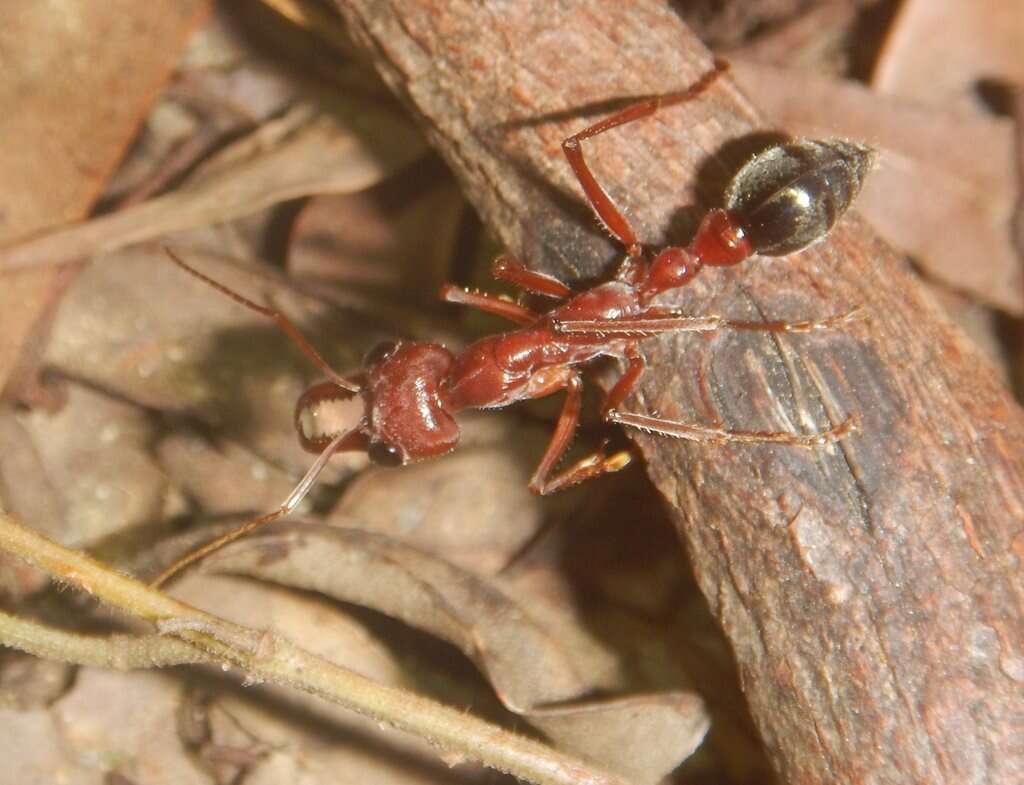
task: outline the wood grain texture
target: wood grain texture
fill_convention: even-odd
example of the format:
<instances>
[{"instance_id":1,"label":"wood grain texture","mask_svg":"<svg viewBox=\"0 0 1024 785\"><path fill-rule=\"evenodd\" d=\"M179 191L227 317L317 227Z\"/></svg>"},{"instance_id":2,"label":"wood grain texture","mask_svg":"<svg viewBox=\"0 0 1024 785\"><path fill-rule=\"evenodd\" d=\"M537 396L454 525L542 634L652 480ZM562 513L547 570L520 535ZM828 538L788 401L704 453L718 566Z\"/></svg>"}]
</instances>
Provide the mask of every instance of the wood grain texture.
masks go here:
<instances>
[{"instance_id":1,"label":"wood grain texture","mask_svg":"<svg viewBox=\"0 0 1024 785\"><path fill-rule=\"evenodd\" d=\"M822 243L795 257L750 262L735 270L706 272L673 299L695 314L717 313L738 318L807 319L865 306L866 319L839 332L801 336L716 335L672 337L643 344L651 367L629 409L737 429L816 430L856 412L861 431L836 447L819 449L750 445L705 446L638 436L652 476L671 506L709 602L735 648L751 709L782 780L791 783L1007 783L1024 781L1024 624L1021 560L1024 555L1024 417L988 367L939 311L896 256L851 215ZM683 88L710 67L711 57L662 3L645 0L620 5L594 0L391 0L338 0L354 39L421 123L496 236L534 267L574 280L611 271L619 251L597 230L559 149L559 142L612 100ZM725 180L761 132L755 111L726 78L697 101L586 143L597 173L647 243L686 242L700 212L716 203Z\"/></svg>"}]
</instances>

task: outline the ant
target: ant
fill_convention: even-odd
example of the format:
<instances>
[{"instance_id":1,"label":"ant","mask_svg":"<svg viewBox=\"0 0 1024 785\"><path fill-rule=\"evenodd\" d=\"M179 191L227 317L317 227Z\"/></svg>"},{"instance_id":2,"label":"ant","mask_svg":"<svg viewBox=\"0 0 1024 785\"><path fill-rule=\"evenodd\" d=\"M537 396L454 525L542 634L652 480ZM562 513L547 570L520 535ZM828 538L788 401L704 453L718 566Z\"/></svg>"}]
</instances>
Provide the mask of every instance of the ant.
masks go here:
<instances>
[{"instance_id":1,"label":"ant","mask_svg":"<svg viewBox=\"0 0 1024 785\"><path fill-rule=\"evenodd\" d=\"M667 436L703 442L768 442L811 447L835 442L853 429L853 418L819 433L741 432L698 426L620 410L646 369L639 345L644 338L666 332L731 330L797 332L834 328L852 318L856 312L818 321L760 322L733 320L717 316L691 317L652 303L657 296L687 284L702 268L734 266L754 255L782 256L800 250L824 237L853 201L874 158L870 148L845 140L800 140L774 145L751 159L734 175L725 192L725 207L708 211L689 245L646 252L631 226L590 170L580 142L650 115L668 105L686 102L706 91L728 67L719 63L685 91L639 102L563 140L562 150L599 221L627 252L611 281L577 292L557 278L530 270L506 254L493 264L494 277L561 302L545 314L495 296L444 285L441 299L500 315L519 328L480 339L457 354L434 342L387 341L369 352L362 373L348 379L336 373L282 312L257 304L194 269L168 249L171 259L186 271L242 305L273 320L327 377L299 397L294 420L301 445L319 456L280 508L246 523L179 559L152 582L157 587L182 569L254 529L290 514L307 494L332 456L339 451L364 450L377 465L396 466L445 454L456 447L460 433L454 416L462 410L497 408L563 391L567 394L550 441L530 481L530 490L543 496L623 467L631 461L628 451L606 456L604 446L561 472L555 472L576 430L581 408L581 365L603 356L626 360L626 370L608 393L601 409L604 420ZM353 399L363 410L355 425L350 419Z\"/></svg>"}]
</instances>

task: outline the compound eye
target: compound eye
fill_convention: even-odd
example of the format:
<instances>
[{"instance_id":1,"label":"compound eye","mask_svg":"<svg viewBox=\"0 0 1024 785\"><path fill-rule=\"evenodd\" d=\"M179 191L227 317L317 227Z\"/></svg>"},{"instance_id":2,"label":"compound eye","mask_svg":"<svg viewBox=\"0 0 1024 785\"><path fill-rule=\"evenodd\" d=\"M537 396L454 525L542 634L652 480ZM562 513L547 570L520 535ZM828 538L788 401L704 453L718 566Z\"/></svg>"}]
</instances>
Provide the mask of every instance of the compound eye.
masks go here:
<instances>
[{"instance_id":1,"label":"compound eye","mask_svg":"<svg viewBox=\"0 0 1024 785\"><path fill-rule=\"evenodd\" d=\"M364 360L364 368L371 368L383 361L397 349L399 345L397 341L387 340L379 343L366 353Z\"/></svg>"},{"instance_id":2,"label":"compound eye","mask_svg":"<svg viewBox=\"0 0 1024 785\"><path fill-rule=\"evenodd\" d=\"M373 463L384 467L395 467L403 465L403 459L398 449L392 445L378 441L370 444L367 451L368 456Z\"/></svg>"}]
</instances>

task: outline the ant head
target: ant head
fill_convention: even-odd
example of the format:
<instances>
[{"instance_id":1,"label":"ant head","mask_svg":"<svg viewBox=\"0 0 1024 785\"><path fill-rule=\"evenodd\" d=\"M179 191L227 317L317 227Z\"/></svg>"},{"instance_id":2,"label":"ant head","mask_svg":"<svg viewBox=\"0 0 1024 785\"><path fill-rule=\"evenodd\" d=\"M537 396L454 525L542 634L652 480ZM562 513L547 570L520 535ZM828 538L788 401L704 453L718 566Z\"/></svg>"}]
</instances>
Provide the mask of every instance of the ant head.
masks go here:
<instances>
[{"instance_id":1,"label":"ant head","mask_svg":"<svg viewBox=\"0 0 1024 785\"><path fill-rule=\"evenodd\" d=\"M367 414L366 434L368 441L367 450L371 459L382 465L399 465L412 461L444 454L454 448L459 438L459 428L442 399L441 386L453 362L452 354L441 345L419 342L387 342L374 348L365 359Z\"/></svg>"},{"instance_id":2,"label":"ant head","mask_svg":"<svg viewBox=\"0 0 1024 785\"><path fill-rule=\"evenodd\" d=\"M725 193L727 209L735 215L757 254L782 256L802 249L822 239L848 208L859 192L863 181L873 164L875 154L870 148L847 140L832 139L824 141L800 140L771 146L747 162L732 179Z\"/></svg>"},{"instance_id":3,"label":"ant head","mask_svg":"<svg viewBox=\"0 0 1024 785\"><path fill-rule=\"evenodd\" d=\"M384 342L369 352L356 390L347 389L332 381L321 382L309 388L300 398L296 406L295 424L302 446L310 452L320 453L342 434L347 434L334 451L365 450L375 463L385 466L395 466L448 452L457 444L460 430L441 399L441 383L453 361L451 353L437 344L405 342Z\"/></svg>"}]
</instances>

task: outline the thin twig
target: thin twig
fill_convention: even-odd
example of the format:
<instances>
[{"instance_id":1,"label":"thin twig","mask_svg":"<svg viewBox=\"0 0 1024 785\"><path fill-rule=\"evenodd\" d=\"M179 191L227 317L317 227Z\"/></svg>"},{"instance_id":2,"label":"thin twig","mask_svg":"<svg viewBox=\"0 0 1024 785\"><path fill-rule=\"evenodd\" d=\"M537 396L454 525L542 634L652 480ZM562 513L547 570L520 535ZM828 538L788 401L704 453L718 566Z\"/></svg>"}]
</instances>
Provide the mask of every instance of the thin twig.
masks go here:
<instances>
[{"instance_id":1,"label":"thin twig","mask_svg":"<svg viewBox=\"0 0 1024 785\"><path fill-rule=\"evenodd\" d=\"M164 648L151 638L147 639L155 661L167 663L182 655L181 640L203 653L206 662L231 663L243 669L251 682L267 681L292 686L343 706L369 718L423 738L446 754L480 763L539 785L626 785L623 779L560 753L547 746L410 692L378 683L311 654L278 636L234 624L175 600L130 577L118 573L85 554L65 548L0 513L0 548L21 558L63 582L83 590L110 605L153 623L168 637ZM24 623L15 629L0 625L0 643L35 650L66 661L78 662L83 653L82 641L72 641L71 651L59 651L59 639L51 630Z\"/></svg>"},{"instance_id":2,"label":"thin twig","mask_svg":"<svg viewBox=\"0 0 1024 785\"><path fill-rule=\"evenodd\" d=\"M71 664L127 670L197 663L210 659L205 653L180 640L159 635L138 636L130 635L93 636L68 632L0 611L0 640L3 644L42 658L57 660Z\"/></svg>"}]
</instances>

